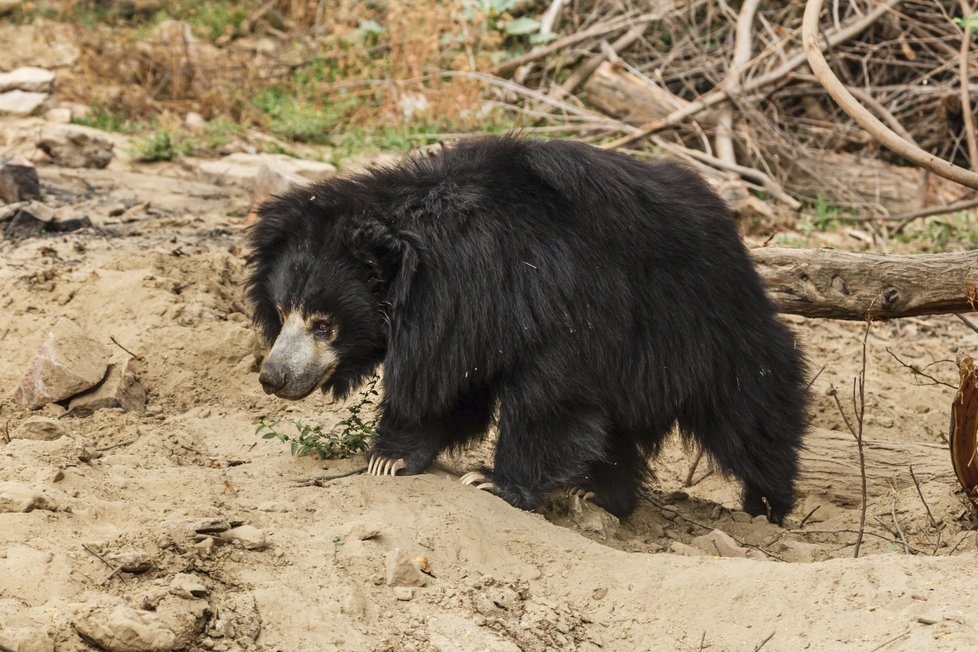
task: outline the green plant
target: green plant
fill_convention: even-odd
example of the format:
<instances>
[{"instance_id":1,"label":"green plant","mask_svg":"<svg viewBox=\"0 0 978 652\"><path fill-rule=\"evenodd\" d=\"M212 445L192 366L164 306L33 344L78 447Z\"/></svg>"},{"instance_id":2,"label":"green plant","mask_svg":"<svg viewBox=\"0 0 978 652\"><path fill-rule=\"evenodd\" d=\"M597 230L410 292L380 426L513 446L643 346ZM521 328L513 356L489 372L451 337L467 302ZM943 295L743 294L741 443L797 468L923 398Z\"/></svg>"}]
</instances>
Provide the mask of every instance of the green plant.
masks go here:
<instances>
[{"instance_id":1,"label":"green plant","mask_svg":"<svg viewBox=\"0 0 978 652\"><path fill-rule=\"evenodd\" d=\"M88 115L79 117L72 117L72 123L87 126L105 131L124 133L134 133L146 127L146 125L137 121L133 121L122 114L114 112L103 106L98 106L89 111Z\"/></svg>"},{"instance_id":2,"label":"green plant","mask_svg":"<svg viewBox=\"0 0 978 652\"><path fill-rule=\"evenodd\" d=\"M366 407L374 403L374 399L379 393L376 387L380 377L374 377L367 384L358 401L347 408L348 416L338 422L328 430L324 430L323 426L306 424L299 420L292 422L295 428L295 434L285 433L278 429L281 421L268 422L264 416L259 418L255 434L264 439L278 439L283 443L289 443L292 456L302 456L315 453L322 459L346 458L366 450L370 439L376 434L376 417L366 419L362 413Z\"/></svg>"},{"instance_id":3,"label":"green plant","mask_svg":"<svg viewBox=\"0 0 978 652\"><path fill-rule=\"evenodd\" d=\"M182 138L169 129L158 129L147 136L134 141L132 152L140 161L149 162L173 159L193 152L196 148L196 143L192 140Z\"/></svg>"}]
</instances>

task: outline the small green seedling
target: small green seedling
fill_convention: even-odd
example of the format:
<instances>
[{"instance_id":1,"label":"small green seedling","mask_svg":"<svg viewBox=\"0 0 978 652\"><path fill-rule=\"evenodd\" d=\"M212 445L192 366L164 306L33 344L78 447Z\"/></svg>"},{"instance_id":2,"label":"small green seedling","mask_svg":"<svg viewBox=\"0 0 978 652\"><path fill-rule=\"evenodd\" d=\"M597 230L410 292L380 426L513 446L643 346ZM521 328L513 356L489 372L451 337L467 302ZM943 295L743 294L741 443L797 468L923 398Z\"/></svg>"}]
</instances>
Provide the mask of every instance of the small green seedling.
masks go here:
<instances>
[{"instance_id":1,"label":"small green seedling","mask_svg":"<svg viewBox=\"0 0 978 652\"><path fill-rule=\"evenodd\" d=\"M375 376L366 386L360 397L359 401L347 408L348 416L338 422L330 430L324 430L324 426L307 424L299 420L292 421L296 434L283 433L279 428L281 421L269 421L263 416L259 418L256 433L263 439L277 439L290 445L291 455L302 456L315 453L322 459L336 459L347 458L367 449L370 439L376 435L376 417L365 418L362 413L365 408L374 403L374 399L379 393L376 388L379 378Z\"/></svg>"}]
</instances>

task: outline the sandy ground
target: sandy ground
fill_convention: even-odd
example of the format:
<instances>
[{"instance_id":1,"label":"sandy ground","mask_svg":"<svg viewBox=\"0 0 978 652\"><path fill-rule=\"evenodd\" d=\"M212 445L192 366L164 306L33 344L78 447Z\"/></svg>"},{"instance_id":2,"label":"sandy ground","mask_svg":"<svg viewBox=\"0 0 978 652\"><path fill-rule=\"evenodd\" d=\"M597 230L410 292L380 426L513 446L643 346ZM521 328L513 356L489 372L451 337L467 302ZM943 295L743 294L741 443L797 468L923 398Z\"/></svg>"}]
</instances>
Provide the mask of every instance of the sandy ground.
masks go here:
<instances>
[{"instance_id":1,"label":"sandy ground","mask_svg":"<svg viewBox=\"0 0 978 652\"><path fill-rule=\"evenodd\" d=\"M442 462L434 472L411 478L375 478L357 474L303 487L303 480L360 469L363 458L332 461L292 457L284 445L254 435L259 416L332 425L345 411L319 397L291 404L263 394L257 381L255 339L242 304L242 218L249 199L246 189L202 183L191 162L137 167L121 159L104 171L39 168L46 197L65 217L89 215L95 229L0 243L0 481L42 491L45 506L26 513L0 513L0 642L16 650L45 635L63 651L94 649L79 635L96 627L118 628L122 604L165 624L177 639L159 647L224 650L766 650L978 650L973 598L978 577L973 520L956 492L943 442L952 389L920 381L885 350L917 366L951 358L958 347L978 352L978 335L947 316L875 325L869 339L866 438L895 446L922 445L893 464L893 481L874 487L860 559L852 559L860 513L852 499L854 447L826 390L833 383L847 393L860 364L862 325L791 318L818 375L813 410L815 431L843 442L825 460L844 466L837 479L803 482L799 506L782 529L737 511L737 486L700 464L691 487L682 487L693 456L676 443L655 463L656 479L634 517L619 525L596 508L559 499L543 514L519 512L495 497L456 482L458 474L488 458L486 445ZM61 422L67 435L47 442L15 436L32 413L14 404L10 394L48 329L64 315L121 355L140 355L149 399L144 415L104 409L84 418L65 416L57 405L38 411ZM430 570L422 587L396 590L385 583L387 557L396 549L411 558L426 556ZM755 558L692 556L691 542L714 529L730 534ZM263 530L268 546L249 549L219 531L243 523ZM904 465L922 468L921 491L938 525L934 527ZM927 371L942 380L956 382L954 366L940 362ZM126 553L142 559L142 572L115 570ZM136 206L119 218L109 214Z\"/></svg>"}]
</instances>

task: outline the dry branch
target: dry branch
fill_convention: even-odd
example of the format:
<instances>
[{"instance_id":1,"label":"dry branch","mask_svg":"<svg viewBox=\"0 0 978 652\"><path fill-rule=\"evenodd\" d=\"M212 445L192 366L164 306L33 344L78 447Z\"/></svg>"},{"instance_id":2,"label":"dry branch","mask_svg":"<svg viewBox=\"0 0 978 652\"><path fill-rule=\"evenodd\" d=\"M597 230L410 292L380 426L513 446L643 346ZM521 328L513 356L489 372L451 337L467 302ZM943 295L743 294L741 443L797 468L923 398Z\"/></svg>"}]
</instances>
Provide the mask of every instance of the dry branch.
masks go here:
<instances>
[{"instance_id":1,"label":"dry branch","mask_svg":"<svg viewBox=\"0 0 978 652\"><path fill-rule=\"evenodd\" d=\"M975 311L978 298L978 251L942 254L900 255L885 255L846 252L826 249L810 250L771 247L752 249L753 257L773 299L781 311L805 316L853 320L875 319L880 320L917 315L957 313Z\"/></svg>"},{"instance_id":2,"label":"dry branch","mask_svg":"<svg viewBox=\"0 0 978 652\"><path fill-rule=\"evenodd\" d=\"M817 42L818 34L818 20L822 5L822 0L808 0L805 11L802 30L804 49L813 72L821 84L845 112L863 128L882 144L910 162L929 170L941 176L972 188L978 189L978 173L963 169L929 153L901 137L883 123L857 101L842 82L837 78L828 65Z\"/></svg>"},{"instance_id":3,"label":"dry branch","mask_svg":"<svg viewBox=\"0 0 978 652\"><path fill-rule=\"evenodd\" d=\"M952 404L949 442L954 471L968 498L978 507L978 381L974 359L966 355L959 354L957 360L960 376L960 386Z\"/></svg>"}]
</instances>

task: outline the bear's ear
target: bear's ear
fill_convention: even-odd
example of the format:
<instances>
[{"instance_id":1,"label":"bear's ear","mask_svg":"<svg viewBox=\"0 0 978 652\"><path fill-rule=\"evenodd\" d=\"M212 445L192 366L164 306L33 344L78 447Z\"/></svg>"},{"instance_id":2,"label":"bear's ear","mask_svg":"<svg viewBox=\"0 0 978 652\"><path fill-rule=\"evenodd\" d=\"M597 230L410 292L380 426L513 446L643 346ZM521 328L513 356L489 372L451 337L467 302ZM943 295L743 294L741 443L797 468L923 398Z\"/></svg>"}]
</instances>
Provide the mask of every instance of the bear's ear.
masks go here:
<instances>
[{"instance_id":1,"label":"bear's ear","mask_svg":"<svg viewBox=\"0 0 978 652\"><path fill-rule=\"evenodd\" d=\"M413 276L418 266L418 256L417 251L420 247L420 237L410 232L396 229L382 219L367 215L361 215L351 221L345 236L347 246L351 254L368 269L371 288L378 296L383 297L395 307L407 298Z\"/></svg>"}]
</instances>

